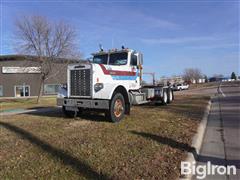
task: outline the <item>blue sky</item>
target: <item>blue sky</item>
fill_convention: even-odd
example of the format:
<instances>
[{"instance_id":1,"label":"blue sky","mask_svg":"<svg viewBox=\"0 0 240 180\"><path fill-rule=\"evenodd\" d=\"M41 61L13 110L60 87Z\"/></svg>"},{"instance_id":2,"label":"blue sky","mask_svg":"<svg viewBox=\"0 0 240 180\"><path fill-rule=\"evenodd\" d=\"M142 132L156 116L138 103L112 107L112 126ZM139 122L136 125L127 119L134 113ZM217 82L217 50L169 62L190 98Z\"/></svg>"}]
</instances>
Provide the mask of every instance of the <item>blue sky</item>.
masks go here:
<instances>
[{"instance_id":1,"label":"blue sky","mask_svg":"<svg viewBox=\"0 0 240 180\"><path fill-rule=\"evenodd\" d=\"M113 47L121 48L121 45L141 51L144 55L144 70L150 72L156 72L158 77L176 75L180 75L185 68L199 68L205 74L209 76L216 74L230 75L232 71L239 73L240 66L239 61L239 1L221 1L217 0L205 1L154 1L148 0L136 1L78 1L27 1L10 1L0 0L1 4L1 54L15 54L14 41L14 20L21 15L43 15L49 17L50 20L55 21L63 19L68 22L74 25L77 30L79 50L84 54L84 57L89 57L92 52L98 50L98 44L101 43L106 50Z\"/></svg>"}]
</instances>

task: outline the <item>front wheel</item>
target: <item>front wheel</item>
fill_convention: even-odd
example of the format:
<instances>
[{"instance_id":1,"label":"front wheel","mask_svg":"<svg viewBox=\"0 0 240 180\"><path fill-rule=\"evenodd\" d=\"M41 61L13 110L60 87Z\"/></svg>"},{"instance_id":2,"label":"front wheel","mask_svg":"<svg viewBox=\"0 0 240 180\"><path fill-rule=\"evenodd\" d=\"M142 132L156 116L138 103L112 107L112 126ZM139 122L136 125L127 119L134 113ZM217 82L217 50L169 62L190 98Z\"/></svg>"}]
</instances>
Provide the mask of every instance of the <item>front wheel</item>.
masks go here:
<instances>
[{"instance_id":1,"label":"front wheel","mask_svg":"<svg viewBox=\"0 0 240 180\"><path fill-rule=\"evenodd\" d=\"M106 112L106 117L110 119L113 122L118 122L122 120L124 116L125 112L125 103L123 95L120 93L116 93L113 97L110 103L110 107L109 111Z\"/></svg>"}]
</instances>

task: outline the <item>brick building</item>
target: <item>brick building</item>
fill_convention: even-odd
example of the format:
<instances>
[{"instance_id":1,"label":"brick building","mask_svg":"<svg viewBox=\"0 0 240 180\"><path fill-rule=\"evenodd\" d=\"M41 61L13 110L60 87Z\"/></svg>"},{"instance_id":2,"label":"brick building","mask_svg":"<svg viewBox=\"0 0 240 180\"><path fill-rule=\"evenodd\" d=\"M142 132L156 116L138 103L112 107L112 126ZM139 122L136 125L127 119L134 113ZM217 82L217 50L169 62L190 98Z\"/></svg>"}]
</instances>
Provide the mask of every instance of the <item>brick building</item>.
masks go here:
<instances>
[{"instance_id":1,"label":"brick building","mask_svg":"<svg viewBox=\"0 0 240 180\"><path fill-rule=\"evenodd\" d=\"M16 98L25 97L37 96L39 91L40 85L40 79L41 75L39 69L39 61L33 56L11 55L7 55L5 56L0 56L0 98L5 97L5 98L12 97ZM44 82L43 95L57 95L59 85L67 82L67 66L69 62L65 59L60 59L53 63L53 67L48 79ZM72 63L76 63L76 60L70 62Z\"/></svg>"}]
</instances>

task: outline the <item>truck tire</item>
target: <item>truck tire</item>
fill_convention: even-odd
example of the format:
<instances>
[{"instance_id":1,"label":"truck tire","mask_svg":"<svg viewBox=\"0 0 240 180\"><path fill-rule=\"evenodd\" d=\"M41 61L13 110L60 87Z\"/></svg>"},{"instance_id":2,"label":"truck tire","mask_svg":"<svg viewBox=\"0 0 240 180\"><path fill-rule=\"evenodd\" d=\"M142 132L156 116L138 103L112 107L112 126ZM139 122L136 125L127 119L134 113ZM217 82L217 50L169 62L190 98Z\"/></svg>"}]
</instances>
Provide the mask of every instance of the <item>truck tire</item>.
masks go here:
<instances>
[{"instance_id":1,"label":"truck tire","mask_svg":"<svg viewBox=\"0 0 240 180\"><path fill-rule=\"evenodd\" d=\"M65 116L65 117L72 118L76 117L77 113L78 112L70 111L66 110L65 106L62 106L62 111Z\"/></svg>"},{"instance_id":2,"label":"truck tire","mask_svg":"<svg viewBox=\"0 0 240 180\"><path fill-rule=\"evenodd\" d=\"M125 103L123 95L120 93L115 93L110 103L110 106L109 111L106 112L106 117L110 119L113 123L118 122L122 120L124 116L125 112Z\"/></svg>"},{"instance_id":3,"label":"truck tire","mask_svg":"<svg viewBox=\"0 0 240 180\"><path fill-rule=\"evenodd\" d=\"M162 104L165 105L167 104L168 99L167 90L165 88L163 91Z\"/></svg>"},{"instance_id":4,"label":"truck tire","mask_svg":"<svg viewBox=\"0 0 240 180\"><path fill-rule=\"evenodd\" d=\"M175 98L174 95L174 91L172 90L171 89L172 93L172 100L176 99Z\"/></svg>"},{"instance_id":5,"label":"truck tire","mask_svg":"<svg viewBox=\"0 0 240 180\"><path fill-rule=\"evenodd\" d=\"M171 89L168 89L168 98L167 103L171 103L173 99L173 93Z\"/></svg>"}]
</instances>

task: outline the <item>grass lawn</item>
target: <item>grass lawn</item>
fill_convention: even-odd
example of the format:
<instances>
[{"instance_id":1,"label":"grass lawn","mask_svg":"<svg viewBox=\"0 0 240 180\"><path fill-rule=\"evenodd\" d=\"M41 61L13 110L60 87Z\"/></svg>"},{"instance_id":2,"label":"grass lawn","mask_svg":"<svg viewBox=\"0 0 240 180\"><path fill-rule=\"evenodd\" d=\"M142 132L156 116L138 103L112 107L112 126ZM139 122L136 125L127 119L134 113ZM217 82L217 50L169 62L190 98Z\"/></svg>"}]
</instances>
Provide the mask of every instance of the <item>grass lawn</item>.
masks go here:
<instances>
[{"instance_id":1,"label":"grass lawn","mask_svg":"<svg viewBox=\"0 0 240 180\"><path fill-rule=\"evenodd\" d=\"M187 151L191 149L190 145L193 136L196 132L198 124L201 119L209 98L204 96L183 96L177 96L173 104L166 106L155 106L151 105L137 106L133 107L130 116L126 116L124 120L119 123L115 124L105 121L103 115L99 114L93 113L74 119L67 119L62 116L60 109L55 108L49 113L33 113L0 117L0 177L4 179L31 179L35 178L50 179L155 179L174 179L180 176L180 162L185 159ZM30 108L31 103L22 103L19 104ZM17 106L9 104L8 108ZM54 102L54 99L50 99L50 104Z\"/></svg>"},{"instance_id":2,"label":"grass lawn","mask_svg":"<svg viewBox=\"0 0 240 180\"><path fill-rule=\"evenodd\" d=\"M220 82L207 82L209 83L204 83L194 84L190 84L189 90L190 89L195 89L206 88L210 88L217 87L218 86Z\"/></svg>"},{"instance_id":3,"label":"grass lawn","mask_svg":"<svg viewBox=\"0 0 240 180\"><path fill-rule=\"evenodd\" d=\"M43 97L39 100L41 100L39 104L37 104L37 102L36 98L31 98L11 99L5 100L7 99L0 99L0 112L5 110L19 108L29 108L38 107L55 106L56 104L56 98L54 97Z\"/></svg>"}]
</instances>

